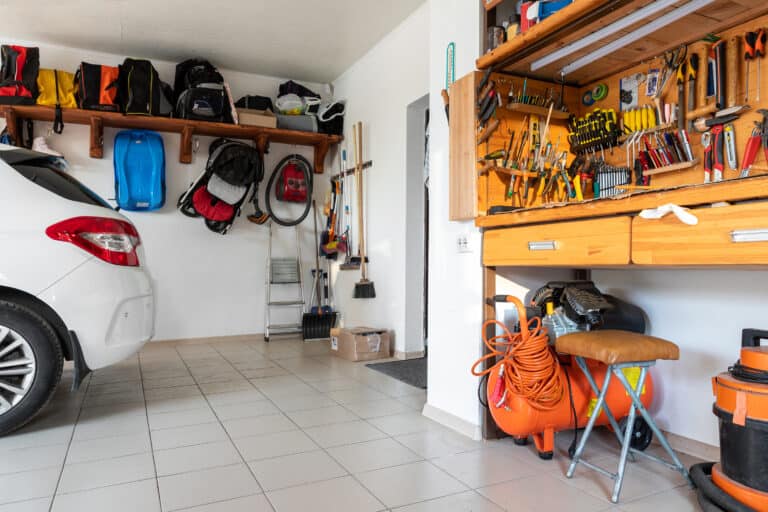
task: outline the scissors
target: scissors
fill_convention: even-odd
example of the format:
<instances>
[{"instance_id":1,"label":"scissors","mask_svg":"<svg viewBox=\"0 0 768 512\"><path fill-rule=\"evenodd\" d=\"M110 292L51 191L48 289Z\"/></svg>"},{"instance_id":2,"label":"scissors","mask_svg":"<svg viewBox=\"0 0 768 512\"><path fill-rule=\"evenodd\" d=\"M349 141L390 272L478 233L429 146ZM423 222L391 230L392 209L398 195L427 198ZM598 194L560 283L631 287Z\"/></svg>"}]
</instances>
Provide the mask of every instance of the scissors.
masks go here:
<instances>
[{"instance_id":1,"label":"scissors","mask_svg":"<svg viewBox=\"0 0 768 512\"><path fill-rule=\"evenodd\" d=\"M664 90L669 79L680 66L684 63L687 56L687 46L681 45L673 50L664 53L663 57L665 62L665 67L662 74L661 80L656 92L655 98L660 97Z\"/></svg>"}]
</instances>

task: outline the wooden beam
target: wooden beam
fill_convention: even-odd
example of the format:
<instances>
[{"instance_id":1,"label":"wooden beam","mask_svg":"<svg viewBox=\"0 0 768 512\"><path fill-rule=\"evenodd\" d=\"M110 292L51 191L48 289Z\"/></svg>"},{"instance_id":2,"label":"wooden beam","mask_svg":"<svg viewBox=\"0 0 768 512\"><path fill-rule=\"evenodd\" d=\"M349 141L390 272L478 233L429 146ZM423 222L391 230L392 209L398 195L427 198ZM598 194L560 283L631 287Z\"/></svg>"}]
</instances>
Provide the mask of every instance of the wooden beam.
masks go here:
<instances>
[{"instance_id":1,"label":"wooden beam","mask_svg":"<svg viewBox=\"0 0 768 512\"><path fill-rule=\"evenodd\" d=\"M194 128L191 126L186 126L181 130L180 151L179 161L182 163L188 164L192 162L193 154L193 148L192 150L193 142Z\"/></svg>"},{"instance_id":2,"label":"wooden beam","mask_svg":"<svg viewBox=\"0 0 768 512\"><path fill-rule=\"evenodd\" d=\"M317 174L322 174L324 171L325 163L325 159L328 152L330 146L327 141L323 141L317 143L314 147L314 172Z\"/></svg>"}]
</instances>

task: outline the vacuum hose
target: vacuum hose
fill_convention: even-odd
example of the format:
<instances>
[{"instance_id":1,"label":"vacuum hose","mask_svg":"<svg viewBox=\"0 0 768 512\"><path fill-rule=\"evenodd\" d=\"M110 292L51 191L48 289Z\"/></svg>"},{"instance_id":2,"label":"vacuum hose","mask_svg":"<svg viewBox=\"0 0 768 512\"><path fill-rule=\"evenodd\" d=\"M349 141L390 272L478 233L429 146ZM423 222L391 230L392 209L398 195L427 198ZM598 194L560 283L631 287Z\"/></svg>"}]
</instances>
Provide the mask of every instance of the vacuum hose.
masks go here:
<instances>
[{"instance_id":1,"label":"vacuum hose","mask_svg":"<svg viewBox=\"0 0 768 512\"><path fill-rule=\"evenodd\" d=\"M560 363L549 343L546 329L542 327L540 317L535 317L528 320L525 307L519 299L509 296L505 300L514 304L517 308L520 327L520 333L513 333L502 323L495 320L486 321L482 331L487 334L489 326L494 326L494 332L501 330L501 334L488 335L484 333L484 342L489 352L475 362L471 370L474 376L484 376L501 370L505 393L510 392L526 399L532 407L541 410L547 410L555 408L563 398L565 393L560 370ZM492 367L482 370L477 370L490 360L496 362Z\"/></svg>"},{"instance_id":2,"label":"vacuum hose","mask_svg":"<svg viewBox=\"0 0 768 512\"><path fill-rule=\"evenodd\" d=\"M738 501L714 484L711 477L713 462L707 462L694 465L690 468L690 476L694 484L697 488L698 496L698 500L704 512L756 512L754 509Z\"/></svg>"}]
</instances>

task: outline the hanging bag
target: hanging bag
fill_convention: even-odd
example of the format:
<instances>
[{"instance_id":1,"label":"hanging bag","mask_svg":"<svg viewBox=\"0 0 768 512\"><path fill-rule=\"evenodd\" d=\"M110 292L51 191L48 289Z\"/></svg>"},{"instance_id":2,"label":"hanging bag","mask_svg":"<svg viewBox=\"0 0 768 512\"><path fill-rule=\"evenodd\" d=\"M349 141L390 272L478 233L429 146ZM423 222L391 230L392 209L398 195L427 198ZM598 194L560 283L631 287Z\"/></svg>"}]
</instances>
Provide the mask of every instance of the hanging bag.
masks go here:
<instances>
[{"instance_id":1,"label":"hanging bag","mask_svg":"<svg viewBox=\"0 0 768 512\"><path fill-rule=\"evenodd\" d=\"M0 56L2 63L0 70L0 104L30 105L34 104L38 93L37 88L37 77L39 69L39 52L38 48L13 45L1 45L0 50Z\"/></svg>"},{"instance_id":2,"label":"hanging bag","mask_svg":"<svg viewBox=\"0 0 768 512\"><path fill-rule=\"evenodd\" d=\"M58 134L62 133L63 129L62 108L77 108L77 102L75 96L76 88L74 75L64 71L53 69L41 69L38 74L37 83L39 94L36 101L38 105L55 106L55 118L53 126L53 131Z\"/></svg>"},{"instance_id":3,"label":"hanging bag","mask_svg":"<svg viewBox=\"0 0 768 512\"><path fill-rule=\"evenodd\" d=\"M116 112L120 110L117 100L119 67L96 65L82 61L75 75L75 81L77 85L77 102L80 109Z\"/></svg>"}]
</instances>

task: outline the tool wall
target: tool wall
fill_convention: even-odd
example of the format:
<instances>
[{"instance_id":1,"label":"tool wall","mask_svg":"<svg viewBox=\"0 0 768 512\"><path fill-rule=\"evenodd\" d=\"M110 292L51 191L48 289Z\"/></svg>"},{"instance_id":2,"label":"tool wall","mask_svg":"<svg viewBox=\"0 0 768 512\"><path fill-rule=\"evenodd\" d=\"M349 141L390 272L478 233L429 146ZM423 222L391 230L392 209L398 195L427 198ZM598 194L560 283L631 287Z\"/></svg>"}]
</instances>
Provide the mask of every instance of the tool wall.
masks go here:
<instances>
[{"instance_id":1,"label":"tool wall","mask_svg":"<svg viewBox=\"0 0 768 512\"><path fill-rule=\"evenodd\" d=\"M643 192L768 174L768 124L762 115L768 113L768 70L764 56L764 28L768 27L768 16L763 16L700 41L678 48L578 88L498 73L474 73L473 103L476 116L472 142L477 146L473 154L477 178L477 214L482 216L550 204L577 203L594 198L620 197ZM748 75L744 52L753 54ZM452 146L455 140L452 118ZM452 113L455 104L451 95Z\"/></svg>"}]
</instances>

